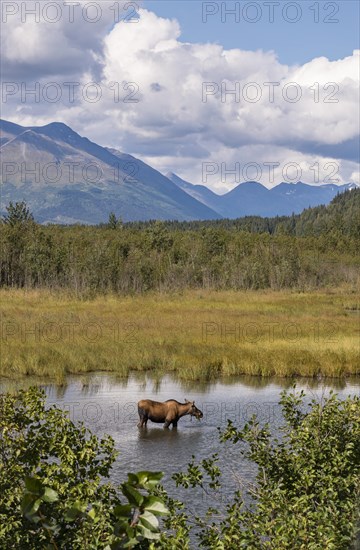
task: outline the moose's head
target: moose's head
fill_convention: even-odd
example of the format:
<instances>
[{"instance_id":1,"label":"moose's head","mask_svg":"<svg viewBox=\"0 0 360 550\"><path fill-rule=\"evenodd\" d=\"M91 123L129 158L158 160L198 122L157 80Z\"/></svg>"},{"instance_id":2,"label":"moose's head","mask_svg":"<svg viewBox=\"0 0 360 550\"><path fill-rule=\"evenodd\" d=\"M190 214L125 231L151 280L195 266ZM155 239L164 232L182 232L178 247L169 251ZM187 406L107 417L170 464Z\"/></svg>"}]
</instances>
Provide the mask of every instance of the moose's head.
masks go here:
<instances>
[{"instance_id":1,"label":"moose's head","mask_svg":"<svg viewBox=\"0 0 360 550\"><path fill-rule=\"evenodd\" d=\"M195 401L188 401L186 398L184 402L190 406L189 413L191 416L195 416L199 421L202 417L203 419L203 415L202 411L195 406Z\"/></svg>"}]
</instances>

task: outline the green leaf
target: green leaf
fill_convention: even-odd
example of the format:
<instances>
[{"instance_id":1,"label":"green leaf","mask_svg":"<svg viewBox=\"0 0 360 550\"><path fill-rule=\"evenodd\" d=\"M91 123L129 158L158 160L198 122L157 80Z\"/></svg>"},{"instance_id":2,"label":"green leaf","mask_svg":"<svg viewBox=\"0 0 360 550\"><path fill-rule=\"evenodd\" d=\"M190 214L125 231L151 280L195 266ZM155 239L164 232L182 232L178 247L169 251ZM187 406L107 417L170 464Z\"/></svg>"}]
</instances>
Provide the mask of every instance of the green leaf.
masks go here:
<instances>
[{"instance_id":1,"label":"green leaf","mask_svg":"<svg viewBox=\"0 0 360 550\"><path fill-rule=\"evenodd\" d=\"M92 509L88 512L88 516L93 520L94 520L96 516L96 512L94 508L90 508Z\"/></svg>"},{"instance_id":2,"label":"green leaf","mask_svg":"<svg viewBox=\"0 0 360 550\"><path fill-rule=\"evenodd\" d=\"M65 516L65 520L68 521L73 521L78 517L85 512L86 508L86 504L83 503L79 501L77 501L68 509L67 510Z\"/></svg>"},{"instance_id":3,"label":"green leaf","mask_svg":"<svg viewBox=\"0 0 360 550\"><path fill-rule=\"evenodd\" d=\"M28 492L32 493L36 495L40 495L42 492L43 488L42 484L39 479L38 479L34 477L26 477L25 480L25 486Z\"/></svg>"},{"instance_id":4,"label":"green leaf","mask_svg":"<svg viewBox=\"0 0 360 550\"><path fill-rule=\"evenodd\" d=\"M159 522L155 515L147 511L145 511L139 518L139 525L142 525L146 528L150 530L155 532L158 530Z\"/></svg>"},{"instance_id":5,"label":"green leaf","mask_svg":"<svg viewBox=\"0 0 360 550\"><path fill-rule=\"evenodd\" d=\"M142 536L146 539L154 540L160 538L160 534L156 532L156 533L148 529L144 526L140 524L139 525L139 530L140 528L142 532Z\"/></svg>"},{"instance_id":6,"label":"green leaf","mask_svg":"<svg viewBox=\"0 0 360 550\"><path fill-rule=\"evenodd\" d=\"M51 503L56 501L60 499L59 498L58 493L54 490L48 487L46 487L44 493L42 497L42 500L46 502Z\"/></svg>"},{"instance_id":7,"label":"green leaf","mask_svg":"<svg viewBox=\"0 0 360 550\"><path fill-rule=\"evenodd\" d=\"M134 537L135 538L131 538L126 542L122 544L121 548L132 548L136 547L139 543L138 539Z\"/></svg>"},{"instance_id":8,"label":"green leaf","mask_svg":"<svg viewBox=\"0 0 360 550\"><path fill-rule=\"evenodd\" d=\"M143 486L145 488L150 489L156 487L163 476L162 472L141 471L136 473L139 480L139 484Z\"/></svg>"},{"instance_id":9,"label":"green leaf","mask_svg":"<svg viewBox=\"0 0 360 550\"><path fill-rule=\"evenodd\" d=\"M31 516L35 514L39 508L39 507L41 503L41 499L37 499L31 494L26 494L23 498L22 500L21 507L23 514L31 520Z\"/></svg>"},{"instance_id":10,"label":"green leaf","mask_svg":"<svg viewBox=\"0 0 360 550\"><path fill-rule=\"evenodd\" d=\"M71 507L73 508L68 509L65 514L65 520L70 522L75 520L81 513L77 508Z\"/></svg>"},{"instance_id":11,"label":"green leaf","mask_svg":"<svg viewBox=\"0 0 360 550\"><path fill-rule=\"evenodd\" d=\"M115 507L114 511L114 515L117 517L128 518L130 515L132 511L132 506L130 505L119 505Z\"/></svg>"},{"instance_id":12,"label":"green leaf","mask_svg":"<svg viewBox=\"0 0 360 550\"><path fill-rule=\"evenodd\" d=\"M129 473L128 474L128 482L135 485L139 484L139 479L137 474Z\"/></svg>"},{"instance_id":13,"label":"green leaf","mask_svg":"<svg viewBox=\"0 0 360 550\"><path fill-rule=\"evenodd\" d=\"M160 498L154 496L150 496L145 499L143 503L143 507L148 511L156 515L168 514L170 512L169 511Z\"/></svg>"},{"instance_id":14,"label":"green leaf","mask_svg":"<svg viewBox=\"0 0 360 550\"><path fill-rule=\"evenodd\" d=\"M143 495L138 491L132 487L128 484L124 483L121 487L124 495L128 500L129 502L135 506L141 506L142 503L144 499Z\"/></svg>"}]
</instances>

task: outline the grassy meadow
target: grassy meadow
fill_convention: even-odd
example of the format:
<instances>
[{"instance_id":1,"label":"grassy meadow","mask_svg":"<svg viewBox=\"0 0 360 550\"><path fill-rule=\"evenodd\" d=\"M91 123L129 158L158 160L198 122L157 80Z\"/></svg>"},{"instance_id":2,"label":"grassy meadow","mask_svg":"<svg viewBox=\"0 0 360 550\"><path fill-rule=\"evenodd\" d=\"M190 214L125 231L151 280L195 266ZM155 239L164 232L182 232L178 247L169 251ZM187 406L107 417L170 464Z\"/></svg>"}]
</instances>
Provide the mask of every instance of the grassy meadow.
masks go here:
<instances>
[{"instance_id":1,"label":"grassy meadow","mask_svg":"<svg viewBox=\"0 0 360 550\"><path fill-rule=\"evenodd\" d=\"M1 290L0 297L2 308L2 337L0 375L11 378L34 375L61 380L67 373L82 373L96 371L112 371L123 377L131 371L155 371L161 374L172 372L181 379L196 380L243 374L289 376L322 376L337 377L360 373L359 346L359 297L353 290L342 288L305 293L286 291L189 291L173 294L151 294L123 297L107 295L88 300L78 300L66 292L53 294L45 290Z\"/></svg>"}]
</instances>

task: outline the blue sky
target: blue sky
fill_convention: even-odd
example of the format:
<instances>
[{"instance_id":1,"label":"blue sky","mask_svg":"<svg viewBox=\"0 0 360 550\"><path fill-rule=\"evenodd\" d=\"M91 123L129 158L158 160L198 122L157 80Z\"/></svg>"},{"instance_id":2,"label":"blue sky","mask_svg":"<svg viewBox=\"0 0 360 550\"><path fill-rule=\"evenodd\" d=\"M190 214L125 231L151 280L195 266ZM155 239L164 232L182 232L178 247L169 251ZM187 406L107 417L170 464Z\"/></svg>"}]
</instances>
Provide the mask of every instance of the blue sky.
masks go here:
<instances>
[{"instance_id":1,"label":"blue sky","mask_svg":"<svg viewBox=\"0 0 360 550\"><path fill-rule=\"evenodd\" d=\"M266 5L266 1L257 2L259 6L258 11L249 5L247 13L243 11L246 4L255 4L255 2L240 1L240 22L235 22L235 16L227 15L223 12L226 22L221 22L221 3L229 9L234 9L235 2L217 2L219 9L218 13L206 16L206 11L210 11L214 2L205 2L201 0L146 0L143 5L163 17L176 18L181 25L183 41L196 42L218 42L226 48L238 48L246 50L274 50L278 55L281 62L287 64L302 64L318 56L325 56L331 60L335 60L351 55L354 50L359 48L360 4L357 0L341 0L337 2L322 1L318 2L303 0L292 2L281 0L272 3L281 5L274 5L274 22L270 23L270 7ZM285 19L296 20L300 15L300 11L288 5L283 17L282 12L284 5L293 3L301 8L301 16L298 22L291 23ZM248 21L258 18L257 22L252 23ZM331 23L330 20L339 20ZM318 16L319 22L315 22Z\"/></svg>"},{"instance_id":2,"label":"blue sky","mask_svg":"<svg viewBox=\"0 0 360 550\"><path fill-rule=\"evenodd\" d=\"M300 180L311 184L360 182L359 157L359 78L360 56L359 33L359 2L351 0L331 1L296 1L278 0L217 2L167 0L101 1L101 16L95 24L82 15L82 8L89 4L87 0L78 0L75 20L71 23L65 15L54 25L44 18L34 24L34 16L25 20L18 14L8 17L8 23L1 26L2 75L8 87L2 117L24 126L41 125L56 121L67 124L79 133L102 145L112 147L140 158L162 172L174 172L187 181L204 184L218 192L225 192L241 181L256 179L270 188L280 182ZM129 6L136 7L139 14L134 25L123 17ZM86 93L88 85L93 91L95 82L98 98L94 102ZM68 82L76 84L75 98L69 98ZM225 11L239 7L240 21ZM38 92L23 97L23 86ZM122 16L114 19L114 5L118 6ZM274 9L274 19L271 23L271 5Z\"/></svg>"}]
</instances>

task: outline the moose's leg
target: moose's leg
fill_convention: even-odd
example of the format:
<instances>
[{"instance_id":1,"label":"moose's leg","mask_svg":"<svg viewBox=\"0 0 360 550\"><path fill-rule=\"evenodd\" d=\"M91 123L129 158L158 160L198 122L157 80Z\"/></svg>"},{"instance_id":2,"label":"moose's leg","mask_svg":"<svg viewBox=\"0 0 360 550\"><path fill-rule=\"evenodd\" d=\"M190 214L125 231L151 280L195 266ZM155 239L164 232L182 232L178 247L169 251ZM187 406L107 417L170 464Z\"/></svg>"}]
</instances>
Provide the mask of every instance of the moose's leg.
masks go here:
<instances>
[{"instance_id":1,"label":"moose's leg","mask_svg":"<svg viewBox=\"0 0 360 550\"><path fill-rule=\"evenodd\" d=\"M141 427L145 427L146 429L147 425L148 417L144 415L144 416L141 417L139 423L138 422L138 427L143 428Z\"/></svg>"},{"instance_id":2,"label":"moose's leg","mask_svg":"<svg viewBox=\"0 0 360 550\"><path fill-rule=\"evenodd\" d=\"M167 429L168 429L170 425L172 422L172 420L167 418L166 417L165 422L163 427Z\"/></svg>"},{"instance_id":3,"label":"moose's leg","mask_svg":"<svg viewBox=\"0 0 360 550\"><path fill-rule=\"evenodd\" d=\"M138 412L140 420L139 419L138 427L142 427L145 425L146 428L146 425L148 418L144 409L140 408L138 408Z\"/></svg>"},{"instance_id":4,"label":"moose's leg","mask_svg":"<svg viewBox=\"0 0 360 550\"><path fill-rule=\"evenodd\" d=\"M177 428L178 421L176 420L175 420L171 423L173 424L173 428Z\"/></svg>"}]
</instances>

